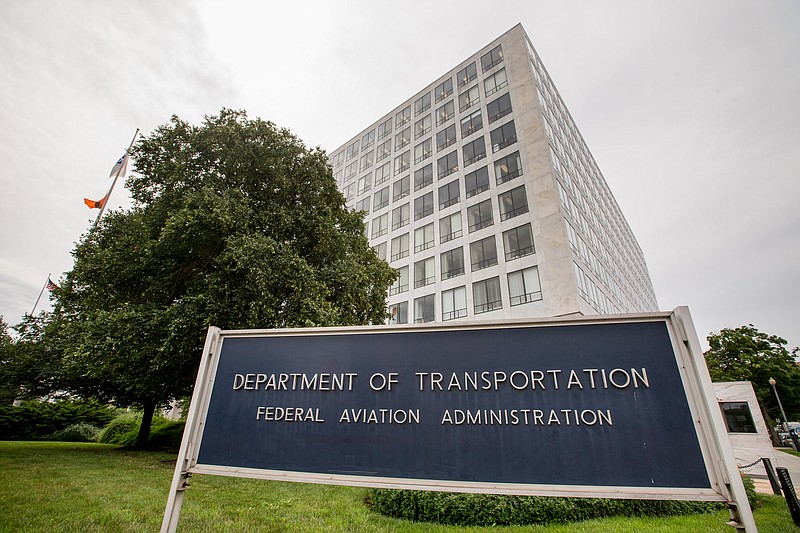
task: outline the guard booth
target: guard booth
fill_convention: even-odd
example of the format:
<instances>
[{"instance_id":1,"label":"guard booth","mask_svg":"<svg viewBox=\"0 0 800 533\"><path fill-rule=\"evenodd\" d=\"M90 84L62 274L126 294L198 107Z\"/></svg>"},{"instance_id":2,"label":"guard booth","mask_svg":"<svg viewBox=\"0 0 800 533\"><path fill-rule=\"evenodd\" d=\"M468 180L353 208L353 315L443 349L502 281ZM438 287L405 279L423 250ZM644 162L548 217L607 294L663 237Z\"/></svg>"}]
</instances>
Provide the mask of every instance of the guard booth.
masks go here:
<instances>
[{"instance_id":1,"label":"guard booth","mask_svg":"<svg viewBox=\"0 0 800 533\"><path fill-rule=\"evenodd\" d=\"M303 482L404 489L576 497L703 500L728 502L734 527L748 532L756 529L688 309L679 308L670 313L474 323L236 331L209 329L161 531L175 531L188 477L196 473Z\"/></svg>"}]
</instances>

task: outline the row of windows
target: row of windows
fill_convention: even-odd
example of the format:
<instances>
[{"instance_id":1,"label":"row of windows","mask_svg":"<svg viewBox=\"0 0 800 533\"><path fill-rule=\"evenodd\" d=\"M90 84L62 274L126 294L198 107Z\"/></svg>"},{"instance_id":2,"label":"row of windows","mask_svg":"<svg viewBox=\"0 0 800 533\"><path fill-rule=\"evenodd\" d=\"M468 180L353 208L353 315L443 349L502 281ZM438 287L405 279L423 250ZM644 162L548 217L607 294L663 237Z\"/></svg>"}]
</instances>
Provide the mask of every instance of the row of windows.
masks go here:
<instances>
[{"instance_id":1,"label":"row of windows","mask_svg":"<svg viewBox=\"0 0 800 533\"><path fill-rule=\"evenodd\" d=\"M509 306L515 306L542 300L542 295L538 270L536 266L507 274ZM499 277L494 277L472 283L472 313L476 315L504 308ZM461 286L441 292L441 306L442 320L447 321L468 316L467 287ZM414 323L431 322L435 320L436 294L430 294L413 299L413 319ZM405 301L389 305L389 324L403 324L409 322L408 308L409 302Z\"/></svg>"},{"instance_id":2,"label":"row of windows","mask_svg":"<svg viewBox=\"0 0 800 533\"><path fill-rule=\"evenodd\" d=\"M504 231L502 235L504 255L506 262L535 253L530 223ZM469 244L470 265L472 273L498 264L498 257L495 236L493 235L473 242ZM440 272L442 281L465 273L464 247L456 248L440 253ZM414 263L414 287L419 288L435 282L434 265L434 255ZM431 223L421 228L417 228L414 233L414 248L415 254L434 247L434 225ZM410 233L406 233L392 239L389 260L396 261L408 256L410 248ZM403 266L399 268L401 275L391 290L390 295L408 290L409 266ZM451 217L446 217L440 220L440 234L443 238L455 229ZM386 259L386 242L375 245L376 254L382 259Z\"/></svg>"},{"instance_id":3,"label":"row of windows","mask_svg":"<svg viewBox=\"0 0 800 533\"><path fill-rule=\"evenodd\" d=\"M388 117L377 126L377 137L374 129L365 133L360 140L356 140L347 146L345 150L334 155L331 163L336 168L346 161L356 157L359 153L371 148L373 144L389 137L392 131L392 118ZM458 95L459 110L463 112L480 102L479 85L466 87L478 78L476 63L472 62L457 72L456 77L459 90L465 89ZM416 99L413 104L405 107L396 113L394 119L394 130L401 128L412 120L412 107L414 117L420 116L432 107L431 94L428 92ZM501 69L485 78L483 83L485 96L487 97L506 87L508 83L505 69ZM503 62L502 46L498 45L481 57L481 68L484 73ZM438 104L454 94L453 78L449 77L434 87L433 93L435 101ZM435 112L437 125L442 124L454 116L454 102L450 101L439 107ZM431 131L429 125L422 130Z\"/></svg>"},{"instance_id":4,"label":"row of windows","mask_svg":"<svg viewBox=\"0 0 800 533\"><path fill-rule=\"evenodd\" d=\"M391 212L391 223L393 231L410 224L413 209L414 221L423 219L434 213L434 196L432 191L394 208ZM528 212L529 208L525 186L521 185L498 195L498 201L500 220L504 221ZM466 207L469 234L494 225L492 203L491 198ZM439 188L438 192L439 210L444 209L460 201L459 180L454 181ZM441 233L441 243L463 236L461 210L441 219L447 221L449 231ZM372 219L370 237L375 240L388 233L390 218L390 213L386 212ZM381 208L389 203L388 187L377 192L374 197L375 204ZM440 223L440 230L445 228Z\"/></svg>"}]
</instances>

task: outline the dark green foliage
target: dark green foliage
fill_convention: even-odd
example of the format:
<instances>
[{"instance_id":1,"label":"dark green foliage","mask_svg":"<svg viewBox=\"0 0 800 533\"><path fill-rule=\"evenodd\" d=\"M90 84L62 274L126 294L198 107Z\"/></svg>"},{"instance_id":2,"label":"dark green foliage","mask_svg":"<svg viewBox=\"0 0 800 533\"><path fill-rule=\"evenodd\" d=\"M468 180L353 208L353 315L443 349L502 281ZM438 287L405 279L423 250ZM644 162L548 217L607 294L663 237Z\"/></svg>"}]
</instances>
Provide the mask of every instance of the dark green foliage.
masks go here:
<instances>
[{"instance_id":1,"label":"dark green foliage","mask_svg":"<svg viewBox=\"0 0 800 533\"><path fill-rule=\"evenodd\" d=\"M611 516L641 516L656 517L711 512L724 508L724 504L703 502L676 501L571 498L511 496L374 489L370 493L370 499L373 509L388 516L416 521L424 521L452 525L475 526L544 524L567 523Z\"/></svg>"},{"instance_id":2,"label":"dark green foliage","mask_svg":"<svg viewBox=\"0 0 800 533\"><path fill-rule=\"evenodd\" d=\"M66 428L55 432L50 438L49 440L65 442L96 442L99 436L101 430L93 425L85 423L72 424Z\"/></svg>"},{"instance_id":3,"label":"dark green foliage","mask_svg":"<svg viewBox=\"0 0 800 533\"><path fill-rule=\"evenodd\" d=\"M115 417L117 411L110 406L89 400L75 401L63 400L52 402L44 402L36 400L22 402L19 407L8 405L0 406L0 440L39 440L50 439L54 433L75 424L85 423L97 427L103 427Z\"/></svg>"},{"instance_id":4,"label":"dark green foliage","mask_svg":"<svg viewBox=\"0 0 800 533\"><path fill-rule=\"evenodd\" d=\"M755 484L752 478L743 474L741 476L746 494L750 505L753 510L761 506L761 500L758 495L755 488Z\"/></svg>"},{"instance_id":5,"label":"dark green foliage","mask_svg":"<svg viewBox=\"0 0 800 533\"><path fill-rule=\"evenodd\" d=\"M179 450L185 424L185 420L170 420L159 418L154 420L149 439L149 447L153 449L175 451Z\"/></svg>"},{"instance_id":6,"label":"dark green foliage","mask_svg":"<svg viewBox=\"0 0 800 533\"><path fill-rule=\"evenodd\" d=\"M131 446L135 443L141 418L139 415L128 413L117 417L113 420L103 429L98 438L98 442L108 444L114 444L124 446Z\"/></svg>"},{"instance_id":7,"label":"dark green foliage","mask_svg":"<svg viewBox=\"0 0 800 533\"><path fill-rule=\"evenodd\" d=\"M782 417L774 392L768 380L773 377L777 382L776 387L789 421L800 419L800 370L795 361L798 354L798 348L787 350L787 340L760 331L751 325L731 329L724 328L719 333L708 335L709 350L704 354L709 373L713 381L750 381L760 404L770 418L774 419Z\"/></svg>"}]
</instances>

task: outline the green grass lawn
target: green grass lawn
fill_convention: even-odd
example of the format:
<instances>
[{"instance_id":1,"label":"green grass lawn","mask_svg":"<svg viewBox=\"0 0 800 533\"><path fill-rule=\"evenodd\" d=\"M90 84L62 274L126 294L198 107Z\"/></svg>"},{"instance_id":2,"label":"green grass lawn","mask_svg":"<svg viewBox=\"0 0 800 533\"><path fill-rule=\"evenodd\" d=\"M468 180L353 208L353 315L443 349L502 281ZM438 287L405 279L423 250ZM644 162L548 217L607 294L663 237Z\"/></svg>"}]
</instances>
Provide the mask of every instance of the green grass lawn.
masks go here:
<instances>
[{"instance_id":1,"label":"green grass lawn","mask_svg":"<svg viewBox=\"0 0 800 533\"><path fill-rule=\"evenodd\" d=\"M175 454L130 451L106 445L41 442L0 442L0 532L76 532L93 531L126 532L159 531L174 467ZM179 531L236 531L269 532L319 531L408 532L515 532L530 531L552 533L585 532L733 532L726 524L728 512L658 519L644 518L611 518L561 526L466 528L410 522L388 518L371 511L363 504L367 491L359 488L289 483L199 475L192 478L191 487L186 493L179 523ZM780 497L766 496L762 507L755 512L760 532L796 532L785 503Z\"/></svg>"}]
</instances>

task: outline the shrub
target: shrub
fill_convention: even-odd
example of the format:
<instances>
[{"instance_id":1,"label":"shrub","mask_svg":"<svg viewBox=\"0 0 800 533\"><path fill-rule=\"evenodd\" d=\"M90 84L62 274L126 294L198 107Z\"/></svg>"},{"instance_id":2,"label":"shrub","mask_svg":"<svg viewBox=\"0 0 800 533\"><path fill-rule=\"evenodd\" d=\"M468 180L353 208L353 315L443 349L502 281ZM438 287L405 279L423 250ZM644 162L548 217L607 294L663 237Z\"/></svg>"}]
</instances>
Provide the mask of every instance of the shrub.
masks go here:
<instances>
[{"instance_id":1,"label":"shrub","mask_svg":"<svg viewBox=\"0 0 800 533\"><path fill-rule=\"evenodd\" d=\"M742 474L741 475L744 486L745 492L747 496L751 509L755 510L761 506L761 501L757 493L755 488L755 484L752 478L746 475Z\"/></svg>"},{"instance_id":2,"label":"shrub","mask_svg":"<svg viewBox=\"0 0 800 533\"><path fill-rule=\"evenodd\" d=\"M185 420L169 420L160 417L154 419L149 438L149 446L152 448L173 451L179 450L185 424Z\"/></svg>"},{"instance_id":3,"label":"shrub","mask_svg":"<svg viewBox=\"0 0 800 533\"><path fill-rule=\"evenodd\" d=\"M125 413L112 420L102 431L98 438L98 442L102 443L119 445L124 446L131 446L135 444L141 420L141 416L133 413Z\"/></svg>"},{"instance_id":4,"label":"shrub","mask_svg":"<svg viewBox=\"0 0 800 533\"><path fill-rule=\"evenodd\" d=\"M54 433L75 424L85 423L98 427L103 427L114 418L116 411L113 407L93 400L61 400L52 402L33 400L23 402L20 406L16 407L9 405L0 406L0 440L39 440L50 439Z\"/></svg>"},{"instance_id":5,"label":"shrub","mask_svg":"<svg viewBox=\"0 0 800 533\"><path fill-rule=\"evenodd\" d=\"M417 521L437 522L443 524L467 526L548 524L573 522L609 516L665 516L711 512L724 508L724 504L712 502L570 498L511 496L374 489L370 493L370 499L373 509L385 515Z\"/></svg>"},{"instance_id":6,"label":"shrub","mask_svg":"<svg viewBox=\"0 0 800 533\"><path fill-rule=\"evenodd\" d=\"M67 427L52 434L50 440L68 442L96 442L100 433L100 429L90 424L81 422L83 423L74 424Z\"/></svg>"}]
</instances>

